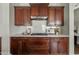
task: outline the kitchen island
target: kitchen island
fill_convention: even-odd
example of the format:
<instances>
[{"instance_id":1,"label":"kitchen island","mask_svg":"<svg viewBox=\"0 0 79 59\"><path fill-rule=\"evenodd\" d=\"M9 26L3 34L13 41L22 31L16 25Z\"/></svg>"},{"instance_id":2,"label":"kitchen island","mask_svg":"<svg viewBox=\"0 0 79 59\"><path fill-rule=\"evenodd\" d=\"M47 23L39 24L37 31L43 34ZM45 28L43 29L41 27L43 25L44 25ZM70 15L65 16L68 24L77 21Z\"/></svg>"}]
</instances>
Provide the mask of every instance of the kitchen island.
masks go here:
<instances>
[{"instance_id":1,"label":"kitchen island","mask_svg":"<svg viewBox=\"0 0 79 59\"><path fill-rule=\"evenodd\" d=\"M69 45L69 36L67 35L11 35L11 43L10 44L11 46L10 51L11 49L11 54L18 55L67 55L68 53L69 47L68 49Z\"/></svg>"}]
</instances>

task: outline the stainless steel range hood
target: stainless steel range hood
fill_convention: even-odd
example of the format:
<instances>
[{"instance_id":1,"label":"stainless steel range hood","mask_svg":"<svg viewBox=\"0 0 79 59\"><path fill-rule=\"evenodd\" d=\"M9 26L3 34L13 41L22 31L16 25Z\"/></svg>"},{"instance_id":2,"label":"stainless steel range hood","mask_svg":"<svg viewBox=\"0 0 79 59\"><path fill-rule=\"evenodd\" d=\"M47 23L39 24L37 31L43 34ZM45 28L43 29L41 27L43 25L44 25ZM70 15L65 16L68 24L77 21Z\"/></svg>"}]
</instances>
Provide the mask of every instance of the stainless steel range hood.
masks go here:
<instances>
[{"instance_id":1,"label":"stainless steel range hood","mask_svg":"<svg viewBox=\"0 0 79 59\"><path fill-rule=\"evenodd\" d=\"M46 33L46 29L47 21L46 20L42 20L36 19L38 20L32 20L32 33L39 33L37 34L41 33L44 34L42 33Z\"/></svg>"},{"instance_id":2,"label":"stainless steel range hood","mask_svg":"<svg viewBox=\"0 0 79 59\"><path fill-rule=\"evenodd\" d=\"M45 20L49 17L47 16L31 16L31 19L36 20Z\"/></svg>"}]
</instances>

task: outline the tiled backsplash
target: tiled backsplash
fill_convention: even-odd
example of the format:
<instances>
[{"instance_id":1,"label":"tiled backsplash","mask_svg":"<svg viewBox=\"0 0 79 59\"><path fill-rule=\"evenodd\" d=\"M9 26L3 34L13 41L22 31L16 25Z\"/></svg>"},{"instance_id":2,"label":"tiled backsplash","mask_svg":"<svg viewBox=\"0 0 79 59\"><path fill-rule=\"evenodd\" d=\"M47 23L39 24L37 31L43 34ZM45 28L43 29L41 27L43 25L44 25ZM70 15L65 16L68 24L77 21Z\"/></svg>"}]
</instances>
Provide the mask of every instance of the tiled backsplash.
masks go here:
<instances>
[{"instance_id":1,"label":"tiled backsplash","mask_svg":"<svg viewBox=\"0 0 79 59\"><path fill-rule=\"evenodd\" d=\"M13 34L20 34L18 35L22 34L26 35L27 34L32 34L32 28L34 27L30 26L25 26L27 27L20 27L16 29L17 31L10 33ZM58 34L61 34L61 28L60 27L52 26L46 26L40 29L44 30L42 29L45 28L44 33L49 34L54 34L55 36L56 32L56 29L58 29ZM36 32L35 31L35 33L36 33Z\"/></svg>"}]
</instances>

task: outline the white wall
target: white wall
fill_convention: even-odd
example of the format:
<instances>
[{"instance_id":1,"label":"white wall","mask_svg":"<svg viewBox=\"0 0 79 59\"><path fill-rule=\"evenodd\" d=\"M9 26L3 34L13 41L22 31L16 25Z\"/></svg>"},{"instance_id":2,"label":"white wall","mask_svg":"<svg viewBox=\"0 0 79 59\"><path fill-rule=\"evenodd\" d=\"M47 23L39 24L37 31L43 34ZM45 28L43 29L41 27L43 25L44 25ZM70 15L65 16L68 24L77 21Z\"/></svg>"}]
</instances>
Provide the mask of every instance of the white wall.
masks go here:
<instances>
[{"instance_id":1,"label":"white wall","mask_svg":"<svg viewBox=\"0 0 79 59\"><path fill-rule=\"evenodd\" d=\"M16 26L14 25L15 23L14 24L15 20L14 17L15 19L14 14L14 6L24 6L22 5L27 6L28 6L28 4L24 5L25 4L10 4L10 34L20 33L21 32L25 31L26 27L27 26ZM65 3L61 4L62 3L54 4L56 3L52 4L52 3L48 6L65 6L64 9L64 26L61 27L61 29L62 33L60 34L64 34L68 35L69 33L69 4L63 4Z\"/></svg>"},{"instance_id":2,"label":"white wall","mask_svg":"<svg viewBox=\"0 0 79 59\"><path fill-rule=\"evenodd\" d=\"M79 8L75 10L74 13L75 17L74 15L74 25L76 29L76 26L79 34Z\"/></svg>"},{"instance_id":3,"label":"white wall","mask_svg":"<svg viewBox=\"0 0 79 59\"><path fill-rule=\"evenodd\" d=\"M7 3L3 3L1 4L0 2L0 33L2 36L2 41L1 39L2 43L1 41L2 45L1 47L2 53L3 54L9 54L10 47L9 44L9 4Z\"/></svg>"},{"instance_id":4,"label":"white wall","mask_svg":"<svg viewBox=\"0 0 79 59\"><path fill-rule=\"evenodd\" d=\"M61 32L62 30L61 34L69 35L69 4L64 4L64 26L61 26Z\"/></svg>"},{"instance_id":5,"label":"white wall","mask_svg":"<svg viewBox=\"0 0 79 59\"><path fill-rule=\"evenodd\" d=\"M26 26L15 26L15 19L14 12L15 14L14 10L14 6L28 6L28 4L24 5L26 4L16 4L12 3L14 4L10 4L10 12L9 10L10 14L10 34L12 35L13 34L20 33L26 30Z\"/></svg>"},{"instance_id":6,"label":"white wall","mask_svg":"<svg viewBox=\"0 0 79 59\"><path fill-rule=\"evenodd\" d=\"M74 54L74 6L72 2L70 5L69 3L69 54Z\"/></svg>"},{"instance_id":7,"label":"white wall","mask_svg":"<svg viewBox=\"0 0 79 59\"><path fill-rule=\"evenodd\" d=\"M77 30L77 34L79 34L79 8L75 10L74 13L74 26ZM79 44L79 37L77 37L77 44Z\"/></svg>"}]
</instances>

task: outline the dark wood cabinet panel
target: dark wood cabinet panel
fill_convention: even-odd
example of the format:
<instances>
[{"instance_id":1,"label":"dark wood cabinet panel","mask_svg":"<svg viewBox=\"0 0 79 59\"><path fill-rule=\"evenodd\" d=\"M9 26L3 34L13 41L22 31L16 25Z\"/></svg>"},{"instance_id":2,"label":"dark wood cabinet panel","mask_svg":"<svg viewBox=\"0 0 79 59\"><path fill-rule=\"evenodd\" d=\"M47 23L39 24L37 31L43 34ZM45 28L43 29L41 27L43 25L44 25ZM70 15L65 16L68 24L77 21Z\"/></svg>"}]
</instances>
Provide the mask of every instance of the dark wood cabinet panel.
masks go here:
<instances>
[{"instance_id":1,"label":"dark wood cabinet panel","mask_svg":"<svg viewBox=\"0 0 79 59\"><path fill-rule=\"evenodd\" d=\"M15 55L17 54L21 54L22 53L18 51L19 49L19 42L18 41L20 40L12 38L11 39L11 45L10 50L11 48L11 53ZM21 45L21 44L20 43L20 45Z\"/></svg>"},{"instance_id":2,"label":"dark wood cabinet panel","mask_svg":"<svg viewBox=\"0 0 79 59\"><path fill-rule=\"evenodd\" d=\"M32 5L31 8L31 16L48 16L48 6L46 5Z\"/></svg>"},{"instance_id":3,"label":"dark wood cabinet panel","mask_svg":"<svg viewBox=\"0 0 79 59\"><path fill-rule=\"evenodd\" d=\"M51 54L58 54L58 38L50 38L51 40L50 46L51 45L50 47L51 51Z\"/></svg>"},{"instance_id":4,"label":"dark wood cabinet panel","mask_svg":"<svg viewBox=\"0 0 79 59\"><path fill-rule=\"evenodd\" d=\"M44 37L32 37L30 40L29 46L30 48L30 54L38 54L36 55L41 54L43 55L44 54L49 54L49 39Z\"/></svg>"},{"instance_id":5,"label":"dark wood cabinet panel","mask_svg":"<svg viewBox=\"0 0 79 59\"><path fill-rule=\"evenodd\" d=\"M68 54L68 47L69 41L68 43L68 38L64 37L60 38L50 38L51 40L51 54L57 54L55 55L61 54L59 55L63 54L61 55L65 54Z\"/></svg>"},{"instance_id":6,"label":"dark wood cabinet panel","mask_svg":"<svg viewBox=\"0 0 79 59\"><path fill-rule=\"evenodd\" d=\"M24 25L24 9L20 7L15 7L15 25Z\"/></svg>"},{"instance_id":7,"label":"dark wood cabinet panel","mask_svg":"<svg viewBox=\"0 0 79 59\"><path fill-rule=\"evenodd\" d=\"M24 25L30 25L31 22L30 17L30 8L29 7L25 7L24 10Z\"/></svg>"},{"instance_id":8,"label":"dark wood cabinet panel","mask_svg":"<svg viewBox=\"0 0 79 59\"><path fill-rule=\"evenodd\" d=\"M47 38L36 37L32 37L30 40L30 44L29 42L30 47L35 48L49 48L49 39Z\"/></svg>"},{"instance_id":9,"label":"dark wood cabinet panel","mask_svg":"<svg viewBox=\"0 0 79 59\"><path fill-rule=\"evenodd\" d=\"M15 55L16 55L29 54L29 50L28 45L29 47L28 42L29 44L29 38L19 37L11 37L11 46L10 50L11 48L11 53Z\"/></svg>"},{"instance_id":10,"label":"dark wood cabinet panel","mask_svg":"<svg viewBox=\"0 0 79 59\"><path fill-rule=\"evenodd\" d=\"M29 54L30 53L29 44L29 38L26 38L22 40L22 54L25 55Z\"/></svg>"},{"instance_id":11,"label":"dark wood cabinet panel","mask_svg":"<svg viewBox=\"0 0 79 59\"><path fill-rule=\"evenodd\" d=\"M31 6L31 16L39 16L39 6Z\"/></svg>"},{"instance_id":12,"label":"dark wood cabinet panel","mask_svg":"<svg viewBox=\"0 0 79 59\"><path fill-rule=\"evenodd\" d=\"M15 7L15 25L19 26L23 26L29 23L30 23L30 8L28 7Z\"/></svg>"},{"instance_id":13,"label":"dark wood cabinet panel","mask_svg":"<svg viewBox=\"0 0 79 59\"><path fill-rule=\"evenodd\" d=\"M40 7L39 11L40 9L39 13L40 11L40 16L48 16L48 6L40 6L39 9Z\"/></svg>"},{"instance_id":14,"label":"dark wood cabinet panel","mask_svg":"<svg viewBox=\"0 0 79 59\"><path fill-rule=\"evenodd\" d=\"M59 44L58 47L59 45L58 51L59 49L59 54L68 54L68 47L69 41L68 43L68 38L64 37L62 38L60 38Z\"/></svg>"},{"instance_id":15,"label":"dark wood cabinet panel","mask_svg":"<svg viewBox=\"0 0 79 59\"><path fill-rule=\"evenodd\" d=\"M48 20L48 24L51 25L58 25L63 26L64 24L64 7L49 7L49 14L48 18L49 16Z\"/></svg>"},{"instance_id":16,"label":"dark wood cabinet panel","mask_svg":"<svg viewBox=\"0 0 79 59\"><path fill-rule=\"evenodd\" d=\"M15 25L16 25L20 26L18 25L22 26L26 25L31 24L31 19L30 21L31 16L48 16L48 24L51 25L58 25L63 26L64 24L64 7L48 7L48 5L40 4L42 5L37 4L39 5L32 5L30 9L30 7L15 7Z\"/></svg>"},{"instance_id":17,"label":"dark wood cabinet panel","mask_svg":"<svg viewBox=\"0 0 79 59\"><path fill-rule=\"evenodd\" d=\"M11 37L11 46L10 50L11 48L11 53L15 55L17 54L18 55L27 55L31 54L42 55L46 54L47 56L48 54L55 55L61 55L68 54L69 50L68 52L68 48L69 42L67 37Z\"/></svg>"},{"instance_id":18,"label":"dark wood cabinet panel","mask_svg":"<svg viewBox=\"0 0 79 59\"><path fill-rule=\"evenodd\" d=\"M56 24L59 25L64 25L64 7L56 7Z\"/></svg>"},{"instance_id":19,"label":"dark wood cabinet panel","mask_svg":"<svg viewBox=\"0 0 79 59\"><path fill-rule=\"evenodd\" d=\"M55 8L53 7L49 7L49 11L48 20L48 24L51 25L55 25L55 15L56 17L55 12Z\"/></svg>"},{"instance_id":20,"label":"dark wood cabinet panel","mask_svg":"<svg viewBox=\"0 0 79 59\"><path fill-rule=\"evenodd\" d=\"M34 38L28 37L29 38L25 37L27 38L19 37L12 37L11 40L11 53L16 55L16 54L18 55L23 54L23 55L27 54L25 55L30 54L48 54L49 52L49 42L48 38L42 38L38 37L40 38L32 37ZM35 51L35 52L34 53L34 51Z\"/></svg>"}]
</instances>

